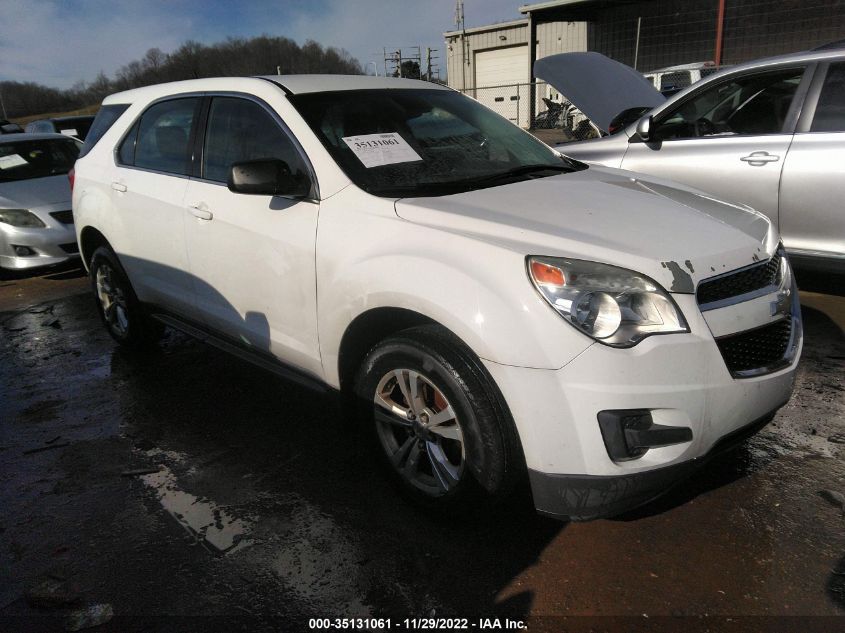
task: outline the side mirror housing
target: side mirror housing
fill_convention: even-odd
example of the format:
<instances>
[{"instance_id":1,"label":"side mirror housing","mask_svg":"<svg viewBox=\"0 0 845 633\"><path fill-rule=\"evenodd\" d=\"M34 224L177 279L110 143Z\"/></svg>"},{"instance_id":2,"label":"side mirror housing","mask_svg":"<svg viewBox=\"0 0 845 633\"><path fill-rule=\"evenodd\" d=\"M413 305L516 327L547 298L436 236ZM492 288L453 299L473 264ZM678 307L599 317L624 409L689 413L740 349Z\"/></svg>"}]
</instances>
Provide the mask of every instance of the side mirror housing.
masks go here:
<instances>
[{"instance_id":1,"label":"side mirror housing","mask_svg":"<svg viewBox=\"0 0 845 633\"><path fill-rule=\"evenodd\" d=\"M654 139L653 129L653 119L651 115L648 115L641 118L637 124L636 130L638 135L642 140L647 142Z\"/></svg>"},{"instance_id":2,"label":"side mirror housing","mask_svg":"<svg viewBox=\"0 0 845 633\"><path fill-rule=\"evenodd\" d=\"M276 195L296 197L306 197L310 190L310 182L307 176L300 172L293 174L285 161L278 159L260 159L233 163L230 168L227 183L229 190L238 193L258 195Z\"/></svg>"}]
</instances>

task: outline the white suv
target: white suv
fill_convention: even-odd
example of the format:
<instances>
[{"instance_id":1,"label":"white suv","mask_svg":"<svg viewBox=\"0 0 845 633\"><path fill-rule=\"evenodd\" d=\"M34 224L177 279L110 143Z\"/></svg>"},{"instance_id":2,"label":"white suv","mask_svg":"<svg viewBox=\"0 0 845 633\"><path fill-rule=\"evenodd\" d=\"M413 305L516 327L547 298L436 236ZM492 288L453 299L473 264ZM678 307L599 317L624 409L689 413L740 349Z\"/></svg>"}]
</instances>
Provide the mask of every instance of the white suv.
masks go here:
<instances>
[{"instance_id":1,"label":"white suv","mask_svg":"<svg viewBox=\"0 0 845 633\"><path fill-rule=\"evenodd\" d=\"M118 342L133 347L153 340L165 323L301 382L340 390L371 433L375 448L404 492L432 507L462 509L505 499L527 476L538 512L582 520L620 512L659 495L721 446L760 427L789 399L801 347L801 322L790 267L767 217L659 179L570 161L472 99L441 86L409 80L351 76L304 76L208 79L141 88L107 97L76 168L73 204L78 239L105 325Z\"/></svg>"}]
</instances>

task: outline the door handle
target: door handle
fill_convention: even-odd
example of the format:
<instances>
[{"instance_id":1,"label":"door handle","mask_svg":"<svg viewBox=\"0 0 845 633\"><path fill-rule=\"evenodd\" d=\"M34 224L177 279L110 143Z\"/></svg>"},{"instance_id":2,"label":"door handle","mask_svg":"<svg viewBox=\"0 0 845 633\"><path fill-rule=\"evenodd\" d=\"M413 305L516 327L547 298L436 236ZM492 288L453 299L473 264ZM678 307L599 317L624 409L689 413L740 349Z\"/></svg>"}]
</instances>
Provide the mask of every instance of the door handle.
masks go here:
<instances>
[{"instance_id":1,"label":"door handle","mask_svg":"<svg viewBox=\"0 0 845 633\"><path fill-rule=\"evenodd\" d=\"M116 191L119 192L125 192L127 191L127 187L125 184L115 181L111 183L111 188Z\"/></svg>"},{"instance_id":2,"label":"door handle","mask_svg":"<svg viewBox=\"0 0 845 633\"><path fill-rule=\"evenodd\" d=\"M765 151L757 151L750 154L739 159L753 166L761 166L767 163L779 161L780 157L776 155L772 155Z\"/></svg>"},{"instance_id":3,"label":"door handle","mask_svg":"<svg viewBox=\"0 0 845 633\"><path fill-rule=\"evenodd\" d=\"M213 219L213 214L207 207L204 203L200 203L195 205L189 205L189 209L192 214L197 218L202 220L209 221Z\"/></svg>"}]
</instances>

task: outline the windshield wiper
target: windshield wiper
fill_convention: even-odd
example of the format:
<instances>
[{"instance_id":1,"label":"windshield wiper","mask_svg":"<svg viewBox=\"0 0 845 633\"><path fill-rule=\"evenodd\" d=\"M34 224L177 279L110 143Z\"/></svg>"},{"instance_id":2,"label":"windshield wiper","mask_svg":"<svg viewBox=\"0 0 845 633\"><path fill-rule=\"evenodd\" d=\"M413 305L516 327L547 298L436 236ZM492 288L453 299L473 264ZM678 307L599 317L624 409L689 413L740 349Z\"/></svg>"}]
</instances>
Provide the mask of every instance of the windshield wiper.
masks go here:
<instances>
[{"instance_id":1,"label":"windshield wiper","mask_svg":"<svg viewBox=\"0 0 845 633\"><path fill-rule=\"evenodd\" d=\"M545 172L568 173L577 170L569 165L562 164L558 165L552 164L529 164L512 168L505 171L479 177L467 179L461 182L476 184L510 179L515 177L524 176Z\"/></svg>"}]
</instances>

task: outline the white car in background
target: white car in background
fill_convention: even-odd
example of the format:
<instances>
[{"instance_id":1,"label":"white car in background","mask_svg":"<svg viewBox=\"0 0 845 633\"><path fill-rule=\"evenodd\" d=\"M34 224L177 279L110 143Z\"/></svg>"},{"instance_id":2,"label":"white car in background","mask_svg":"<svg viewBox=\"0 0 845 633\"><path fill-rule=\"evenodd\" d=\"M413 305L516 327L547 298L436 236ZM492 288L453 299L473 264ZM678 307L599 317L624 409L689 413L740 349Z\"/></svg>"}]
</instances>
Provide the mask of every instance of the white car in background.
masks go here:
<instances>
[{"instance_id":1,"label":"white car in background","mask_svg":"<svg viewBox=\"0 0 845 633\"><path fill-rule=\"evenodd\" d=\"M0 269L13 270L29 269L58 264L79 256L71 207L71 192L68 175L80 151L81 142L59 134L30 134L20 133L0 136Z\"/></svg>"},{"instance_id":2,"label":"white car in background","mask_svg":"<svg viewBox=\"0 0 845 633\"><path fill-rule=\"evenodd\" d=\"M73 202L78 238L104 324L116 341L130 348L150 342L166 323L306 385L340 390L370 435L379 458L405 494L430 507L467 510L506 498L527 475L538 512L582 520L615 513L648 501L675 483L715 451L762 426L789 400L802 343L800 313L790 268L771 223L763 216L664 181L571 161L470 98L442 86L418 81L356 76L301 75L197 80L142 88L107 97L76 167Z\"/></svg>"}]
</instances>

